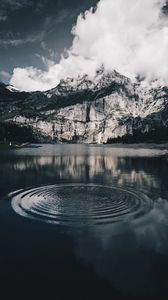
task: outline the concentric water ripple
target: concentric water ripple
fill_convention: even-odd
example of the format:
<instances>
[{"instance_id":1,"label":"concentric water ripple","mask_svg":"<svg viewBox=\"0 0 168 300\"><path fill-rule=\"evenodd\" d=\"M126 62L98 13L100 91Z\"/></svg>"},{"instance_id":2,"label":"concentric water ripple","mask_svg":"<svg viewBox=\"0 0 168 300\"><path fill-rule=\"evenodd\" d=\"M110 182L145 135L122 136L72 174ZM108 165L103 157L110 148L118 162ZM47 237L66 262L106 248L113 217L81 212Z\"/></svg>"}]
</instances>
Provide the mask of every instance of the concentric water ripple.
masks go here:
<instances>
[{"instance_id":1,"label":"concentric water ripple","mask_svg":"<svg viewBox=\"0 0 168 300\"><path fill-rule=\"evenodd\" d=\"M12 207L16 213L27 218L39 220L45 222L54 224L70 226L93 225L106 224L131 218L137 218L151 209L151 202L148 197L139 193L121 188L116 187L88 184L70 184L68 185L52 185L24 190L19 191L10 195Z\"/></svg>"}]
</instances>

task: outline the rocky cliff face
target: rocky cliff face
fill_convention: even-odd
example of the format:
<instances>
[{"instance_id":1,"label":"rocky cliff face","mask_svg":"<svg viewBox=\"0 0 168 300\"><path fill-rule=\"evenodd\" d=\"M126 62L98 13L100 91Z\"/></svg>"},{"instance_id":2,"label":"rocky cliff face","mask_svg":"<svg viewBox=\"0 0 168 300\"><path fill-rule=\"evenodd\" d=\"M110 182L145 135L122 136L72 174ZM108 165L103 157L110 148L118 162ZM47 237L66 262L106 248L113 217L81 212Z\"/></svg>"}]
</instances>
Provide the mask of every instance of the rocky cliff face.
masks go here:
<instances>
[{"instance_id":1,"label":"rocky cliff face","mask_svg":"<svg viewBox=\"0 0 168 300\"><path fill-rule=\"evenodd\" d=\"M130 79L123 76L115 71L108 73L103 70L99 70L93 80L89 80L88 76L79 77L75 79L68 78L61 81L57 87L44 93L40 92L26 93L17 91L10 87L0 84L0 108L1 128L7 124L13 124L13 126L23 127L30 130L36 141L69 142L100 143L105 143L110 139L131 135L137 130L142 133L147 133L157 129L168 128L168 88L164 87L155 89L142 87L142 85L132 83Z\"/></svg>"}]
</instances>

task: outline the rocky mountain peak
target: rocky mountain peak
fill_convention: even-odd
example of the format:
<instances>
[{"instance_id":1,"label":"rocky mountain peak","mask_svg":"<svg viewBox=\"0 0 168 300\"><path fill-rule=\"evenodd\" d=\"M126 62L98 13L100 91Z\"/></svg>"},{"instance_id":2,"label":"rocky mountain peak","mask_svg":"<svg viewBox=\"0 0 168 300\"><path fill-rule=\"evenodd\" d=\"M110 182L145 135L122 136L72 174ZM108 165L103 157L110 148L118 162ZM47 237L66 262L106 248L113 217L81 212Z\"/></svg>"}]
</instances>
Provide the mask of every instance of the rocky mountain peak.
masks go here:
<instances>
[{"instance_id":1,"label":"rocky mountain peak","mask_svg":"<svg viewBox=\"0 0 168 300\"><path fill-rule=\"evenodd\" d=\"M27 93L17 91L15 88L0 84L0 105L1 123L19 127L24 127L31 131L31 135L38 141L71 142L100 143L105 143L110 139L120 138L126 136L134 136L137 131L144 135L152 133L159 129L161 133L168 129L168 87L153 88L144 86L140 83L132 83L130 79L120 74L116 71L105 71L104 68L100 68L92 79L87 75L74 78L68 78L61 80L58 86L46 92L37 92ZM2 132L10 132L9 127Z\"/></svg>"},{"instance_id":2,"label":"rocky mountain peak","mask_svg":"<svg viewBox=\"0 0 168 300\"><path fill-rule=\"evenodd\" d=\"M94 91L98 90L102 88L106 88L115 83L118 84L126 84L124 85L132 84L129 78L126 77L120 74L116 71L115 70L111 71L106 71L101 67L102 68L98 69L94 77L91 78L91 77L87 75L79 76L75 78L71 78L69 77L65 79L62 79L58 85L58 86L44 93L49 97L49 98L54 95L62 95L69 94L75 92L90 91Z\"/></svg>"}]
</instances>

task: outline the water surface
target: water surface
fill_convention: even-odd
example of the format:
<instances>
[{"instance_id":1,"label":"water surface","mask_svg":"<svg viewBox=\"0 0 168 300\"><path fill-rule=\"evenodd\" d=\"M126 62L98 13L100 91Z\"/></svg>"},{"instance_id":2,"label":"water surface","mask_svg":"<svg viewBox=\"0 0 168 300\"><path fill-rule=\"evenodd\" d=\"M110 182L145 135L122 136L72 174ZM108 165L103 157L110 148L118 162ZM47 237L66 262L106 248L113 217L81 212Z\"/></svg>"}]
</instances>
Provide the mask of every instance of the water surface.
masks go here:
<instances>
[{"instance_id":1,"label":"water surface","mask_svg":"<svg viewBox=\"0 0 168 300\"><path fill-rule=\"evenodd\" d=\"M22 291L31 295L36 293L40 298L45 295L50 299L60 294L59 299L72 297L76 299L101 299L110 293L110 299L167 299L168 288L168 167L167 150L144 146L139 149L135 147L111 146L62 145L34 145L34 147L4 151L0 151L0 236L2 243L0 248L1 278L0 284L2 288L11 287L13 295L18 295Z\"/></svg>"}]
</instances>

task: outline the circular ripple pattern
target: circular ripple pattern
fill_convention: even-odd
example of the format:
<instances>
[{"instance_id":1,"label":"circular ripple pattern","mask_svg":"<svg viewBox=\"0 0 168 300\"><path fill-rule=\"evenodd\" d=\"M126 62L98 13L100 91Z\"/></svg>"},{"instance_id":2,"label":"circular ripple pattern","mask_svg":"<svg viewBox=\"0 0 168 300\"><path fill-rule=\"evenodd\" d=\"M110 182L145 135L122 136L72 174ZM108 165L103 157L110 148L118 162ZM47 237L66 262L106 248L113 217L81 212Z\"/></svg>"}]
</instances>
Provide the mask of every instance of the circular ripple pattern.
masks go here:
<instances>
[{"instance_id":1,"label":"circular ripple pattern","mask_svg":"<svg viewBox=\"0 0 168 300\"><path fill-rule=\"evenodd\" d=\"M150 203L149 198L141 194L120 188L107 186L95 185L73 184L75 185L52 185L19 191L11 195L11 203L12 207L16 213L22 216L38 220L45 222L59 225L74 226L108 224L113 222L120 221L130 218L136 218L143 214L150 209Z\"/></svg>"}]
</instances>

